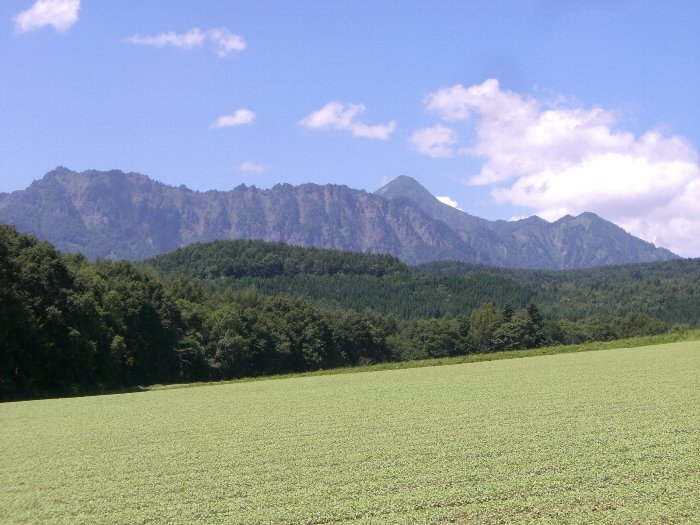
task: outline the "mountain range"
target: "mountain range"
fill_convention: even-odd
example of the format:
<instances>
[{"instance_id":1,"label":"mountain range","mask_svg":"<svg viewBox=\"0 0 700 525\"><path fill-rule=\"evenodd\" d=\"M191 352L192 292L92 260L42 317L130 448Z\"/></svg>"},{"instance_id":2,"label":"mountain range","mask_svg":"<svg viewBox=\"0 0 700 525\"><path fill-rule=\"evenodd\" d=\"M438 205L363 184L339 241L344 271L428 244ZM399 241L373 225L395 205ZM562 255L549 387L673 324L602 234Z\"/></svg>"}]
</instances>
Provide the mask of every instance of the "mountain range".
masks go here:
<instances>
[{"instance_id":1,"label":"mountain range","mask_svg":"<svg viewBox=\"0 0 700 525\"><path fill-rule=\"evenodd\" d=\"M53 243L62 250L83 252L90 258L137 259L157 255L192 243L223 239L258 239L283 242L295 245L392 254L412 265L441 259L516 268L566 269L674 259L676 254L630 235L618 226L591 213L564 217L552 223L535 216L516 221L488 221L444 204L411 177L400 176L373 193L338 185L303 184L298 186L278 184L268 190L242 185L228 191L193 191L184 186L169 186L137 173L126 173L116 170L75 172L60 166L23 190L0 194L0 220Z\"/></svg>"}]
</instances>

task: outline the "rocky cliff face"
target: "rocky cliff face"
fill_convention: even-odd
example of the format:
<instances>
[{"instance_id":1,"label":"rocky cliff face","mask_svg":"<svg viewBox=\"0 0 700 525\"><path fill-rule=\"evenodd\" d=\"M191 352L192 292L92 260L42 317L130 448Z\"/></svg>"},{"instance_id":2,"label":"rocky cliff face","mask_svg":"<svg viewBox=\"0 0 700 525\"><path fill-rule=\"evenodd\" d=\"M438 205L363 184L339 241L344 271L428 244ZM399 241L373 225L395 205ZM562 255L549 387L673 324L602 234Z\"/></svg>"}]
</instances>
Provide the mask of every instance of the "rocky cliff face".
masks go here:
<instances>
[{"instance_id":1,"label":"rocky cliff face","mask_svg":"<svg viewBox=\"0 0 700 525\"><path fill-rule=\"evenodd\" d=\"M295 245L324 247L366 252L399 254L409 262L424 261L429 253L447 257L464 248L461 238L442 222L432 219L413 202L389 200L344 186L305 184L296 187L283 183L267 190L242 185L230 191L195 192L184 187L171 187L134 173L88 171L78 173L59 167L24 190L5 195L0 201L0 220L50 241L63 250L84 252L90 258L104 257L135 259L162 253L193 242L243 238L281 241Z\"/></svg>"},{"instance_id":2,"label":"rocky cliff face","mask_svg":"<svg viewBox=\"0 0 700 525\"><path fill-rule=\"evenodd\" d=\"M281 184L267 190L242 185L230 191L195 192L185 187L171 187L134 173L89 171L79 173L58 167L24 190L0 195L0 220L50 241L62 250L83 252L90 258L102 257L136 259L162 253L193 242L242 238L281 241L296 245L393 254L410 263L449 259L516 267L553 268L574 268L623 262L637 262L674 258L673 254L633 237L614 225L591 214L565 218L552 224L537 218L514 222L490 221L471 216L440 203L413 179L401 178L373 194L337 185L304 184L299 186Z\"/></svg>"}]
</instances>

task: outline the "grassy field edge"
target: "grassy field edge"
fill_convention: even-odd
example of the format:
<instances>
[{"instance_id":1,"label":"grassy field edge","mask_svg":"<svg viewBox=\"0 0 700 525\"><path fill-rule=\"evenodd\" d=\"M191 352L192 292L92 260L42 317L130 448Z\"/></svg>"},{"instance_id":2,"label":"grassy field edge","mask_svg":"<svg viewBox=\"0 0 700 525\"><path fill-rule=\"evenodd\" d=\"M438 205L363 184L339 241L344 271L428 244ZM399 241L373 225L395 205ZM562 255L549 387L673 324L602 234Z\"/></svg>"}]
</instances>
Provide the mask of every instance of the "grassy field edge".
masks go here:
<instances>
[{"instance_id":1,"label":"grassy field edge","mask_svg":"<svg viewBox=\"0 0 700 525\"><path fill-rule=\"evenodd\" d=\"M700 340L700 329L692 329L672 332L665 334L586 343L574 345L562 345L528 349L504 351L419 360L389 362L349 367L343 367L305 372L249 377L229 380L186 383L161 384L139 387L137 391L151 391L249 382L306 377L356 373L429 367L484 362L507 359L512 359L563 354L649 346L678 342L684 342Z\"/></svg>"}]
</instances>

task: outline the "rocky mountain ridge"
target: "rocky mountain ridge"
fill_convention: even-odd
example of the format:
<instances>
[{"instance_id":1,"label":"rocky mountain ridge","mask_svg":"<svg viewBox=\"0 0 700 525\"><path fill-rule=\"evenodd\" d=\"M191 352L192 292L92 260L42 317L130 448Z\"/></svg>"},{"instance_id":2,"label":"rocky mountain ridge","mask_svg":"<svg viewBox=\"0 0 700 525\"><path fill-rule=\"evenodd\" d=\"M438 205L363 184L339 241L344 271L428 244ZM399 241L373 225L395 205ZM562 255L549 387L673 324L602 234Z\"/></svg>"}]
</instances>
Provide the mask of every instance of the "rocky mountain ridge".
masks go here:
<instances>
[{"instance_id":1,"label":"rocky mountain ridge","mask_svg":"<svg viewBox=\"0 0 700 525\"><path fill-rule=\"evenodd\" d=\"M567 216L553 223L534 217L518 221L487 221L442 204L415 180L408 177L399 177L373 194L340 185L303 184L298 186L279 184L267 190L241 185L229 191L196 192L185 187L168 186L140 174L117 171L86 171L79 173L60 167L31 184L27 189L0 195L0 220L53 243L62 250L83 252L90 258L102 257L136 259L156 255L191 243L222 239L261 239L298 245L395 255L410 264L446 259L510 267L561 269L672 259L674 254L632 236L613 224L589 213L574 217Z\"/></svg>"}]
</instances>

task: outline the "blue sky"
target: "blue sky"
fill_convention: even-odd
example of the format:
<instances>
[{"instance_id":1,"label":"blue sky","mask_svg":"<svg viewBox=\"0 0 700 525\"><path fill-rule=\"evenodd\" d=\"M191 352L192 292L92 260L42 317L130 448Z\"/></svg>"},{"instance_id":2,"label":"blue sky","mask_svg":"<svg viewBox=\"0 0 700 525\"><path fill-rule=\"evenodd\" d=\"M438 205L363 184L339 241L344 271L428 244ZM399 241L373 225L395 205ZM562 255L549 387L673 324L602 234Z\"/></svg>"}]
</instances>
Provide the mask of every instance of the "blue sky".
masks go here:
<instances>
[{"instance_id":1,"label":"blue sky","mask_svg":"<svg viewBox=\"0 0 700 525\"><path fill-rule=\"evenodd\" d=\"M495 220L538 214L549 220L590 210L619 224L632 233L685 255L700 256L700 171L697 152L700 144L700 1L482 1L185 1L5 0L0 7L0 191L20 190L59 164L74 169L118 169L141 172L159 181L200 190L231 188L243 183L265 188L280 182L337 183L372 191L400 174L413 176L436 195L452 199L466 212Z\"/></svg>"}]
</instances>

